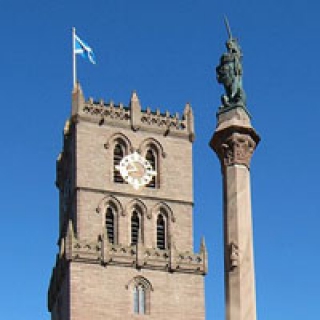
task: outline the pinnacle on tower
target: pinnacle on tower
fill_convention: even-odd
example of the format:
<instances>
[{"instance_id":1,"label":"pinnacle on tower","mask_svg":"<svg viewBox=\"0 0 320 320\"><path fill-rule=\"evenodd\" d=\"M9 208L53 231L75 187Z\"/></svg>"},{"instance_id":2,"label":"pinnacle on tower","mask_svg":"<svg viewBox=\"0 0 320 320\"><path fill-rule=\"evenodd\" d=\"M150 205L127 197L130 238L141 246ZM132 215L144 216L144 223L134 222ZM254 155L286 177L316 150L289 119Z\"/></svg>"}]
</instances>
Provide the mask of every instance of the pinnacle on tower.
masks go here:
<instances>
[{"instance_id":1,"label":"pinnacle on tower","mask_svg":"<svg viewBox=\"0 0 320 320\"><path fill-rule=\"evenodd\" d=\"M77 82L72 92L72 112L71 110L72 116L73 116L77 115L80 109L84 106L85 100L81 86L79 82Z\"/></svg>"},{"instance_id":2,"label":"pinnacle on tower","mask_svg":"<svg viewBox=\"0 0 320 320\"><path fill-rule=\"evenodd\" d=\"M136 91L133 91L130 101L131 117L131 125L133 130L135 131L139 130L140 126L139 126L141 115L141 107L139 99L137 94Z\"/></svg>"}]
</instances>

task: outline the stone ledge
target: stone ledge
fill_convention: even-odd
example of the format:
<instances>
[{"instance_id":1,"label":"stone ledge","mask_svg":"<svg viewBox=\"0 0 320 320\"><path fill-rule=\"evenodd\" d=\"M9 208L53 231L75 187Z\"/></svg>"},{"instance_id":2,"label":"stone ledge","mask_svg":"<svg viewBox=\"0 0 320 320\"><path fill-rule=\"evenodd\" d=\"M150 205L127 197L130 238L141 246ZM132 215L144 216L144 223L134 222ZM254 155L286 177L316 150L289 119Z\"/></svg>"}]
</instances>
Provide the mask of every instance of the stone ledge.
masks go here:
<instances>
[{"instance_id":1,"label":"stone ledge","mask_svg":"<svg viewBox=\"0 0 320 320\"><path fill-rule=\"evenodd\" d=\"M185 252L181 252L176 249L173 243L169 249L163 250L152 248L146 248L143 244L139 242L135 245L110 244L107 235L102 235L94 242L83 241L78 239L74 234L70 223L66 237L61 239L60 244L60 251L57 256L56 263L51 276L48 294L48 309L51 311L58 295L66 274L70 262L92 264L96 264L102 267L111 266L129 267L139 269L147 269L165 272L191 273L204 276L207 272L207 251L203 240L199 253Z\"/></svg>"}]
</instances>

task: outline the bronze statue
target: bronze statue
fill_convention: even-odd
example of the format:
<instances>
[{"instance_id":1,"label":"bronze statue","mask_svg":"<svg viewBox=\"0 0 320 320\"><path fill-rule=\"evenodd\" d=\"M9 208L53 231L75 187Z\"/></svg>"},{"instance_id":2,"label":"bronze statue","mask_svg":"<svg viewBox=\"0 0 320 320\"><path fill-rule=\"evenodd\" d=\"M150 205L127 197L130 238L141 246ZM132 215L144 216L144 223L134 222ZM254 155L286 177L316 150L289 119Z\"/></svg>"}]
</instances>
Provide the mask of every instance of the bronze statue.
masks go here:
<instances>
[{"instance_id":1,"label":"bronze statue","mask_svg":"<svg viewBox=\"0 0 320 320\"><path fill-rule=\"evenodd\" d=\"M245 93L242 86L242 57L243 57L241 49L236 38L233 38L229 24L227 18L225 18L225 22L229 37L228 41L226 43L227 52L222 55L220 59L220 65L216 68L217 80L218 82L223 84L225 89L225 94L221 96L223 107L234 107L239 106L246 107L246 100Z\"/></svg>"}]
</instances>

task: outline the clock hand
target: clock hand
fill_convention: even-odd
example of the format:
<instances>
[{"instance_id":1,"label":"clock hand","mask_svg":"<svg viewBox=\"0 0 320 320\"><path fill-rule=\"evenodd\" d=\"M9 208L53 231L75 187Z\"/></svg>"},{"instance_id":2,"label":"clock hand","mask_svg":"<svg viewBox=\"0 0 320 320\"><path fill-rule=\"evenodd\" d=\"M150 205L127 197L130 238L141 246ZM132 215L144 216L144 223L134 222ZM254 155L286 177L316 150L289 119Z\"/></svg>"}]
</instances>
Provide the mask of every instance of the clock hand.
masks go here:
<instances>
[{"instance_id":1,"label":"clock hand","mask_svg":"<svg viewBox=\"0 0 320 320\"><path fill-rule=\"evenodd\" d=\"M138 170L138 169L134 163L130 163L127 168L127 172L130 173L137 172ZM130 165L130 169L129 167Z\"/></svg>"},{"instance_id":2,"label":"clock hand","mask_svg":"<svg viewBox=\"0 0 320 320\"><path fill-rule=\"evenodd\" d=\"M156 176L157 174L157 172L153 170L148 170L147 173L153 176Z\"/></svg>"}]
</instances>

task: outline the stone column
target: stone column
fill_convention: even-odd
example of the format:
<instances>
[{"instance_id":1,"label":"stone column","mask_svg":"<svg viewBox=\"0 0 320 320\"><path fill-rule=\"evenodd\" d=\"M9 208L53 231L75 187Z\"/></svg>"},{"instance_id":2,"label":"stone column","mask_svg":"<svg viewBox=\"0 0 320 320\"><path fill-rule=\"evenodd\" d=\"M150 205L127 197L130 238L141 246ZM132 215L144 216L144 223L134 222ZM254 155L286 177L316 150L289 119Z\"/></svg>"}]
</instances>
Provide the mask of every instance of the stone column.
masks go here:
<instances>
[{"instance_id":1,"label":"stone column","mask_svg":"<svg viewBox=\"0 0 320 320\"><path fill-rule=\"evenodd\" d=\"M254 269L253 242L250 185L250 161L253 153L260 139L250 123L250 117L246 109L239 107L230 108L228 109L224 107L220 109L217 115L218 122L217 127L211 140L210 145L219 157L221 164L223 179L224 223L224 244L225 276L226 320L256 320L256 313L255 280Z\"/></svg>"}]
</instances>

